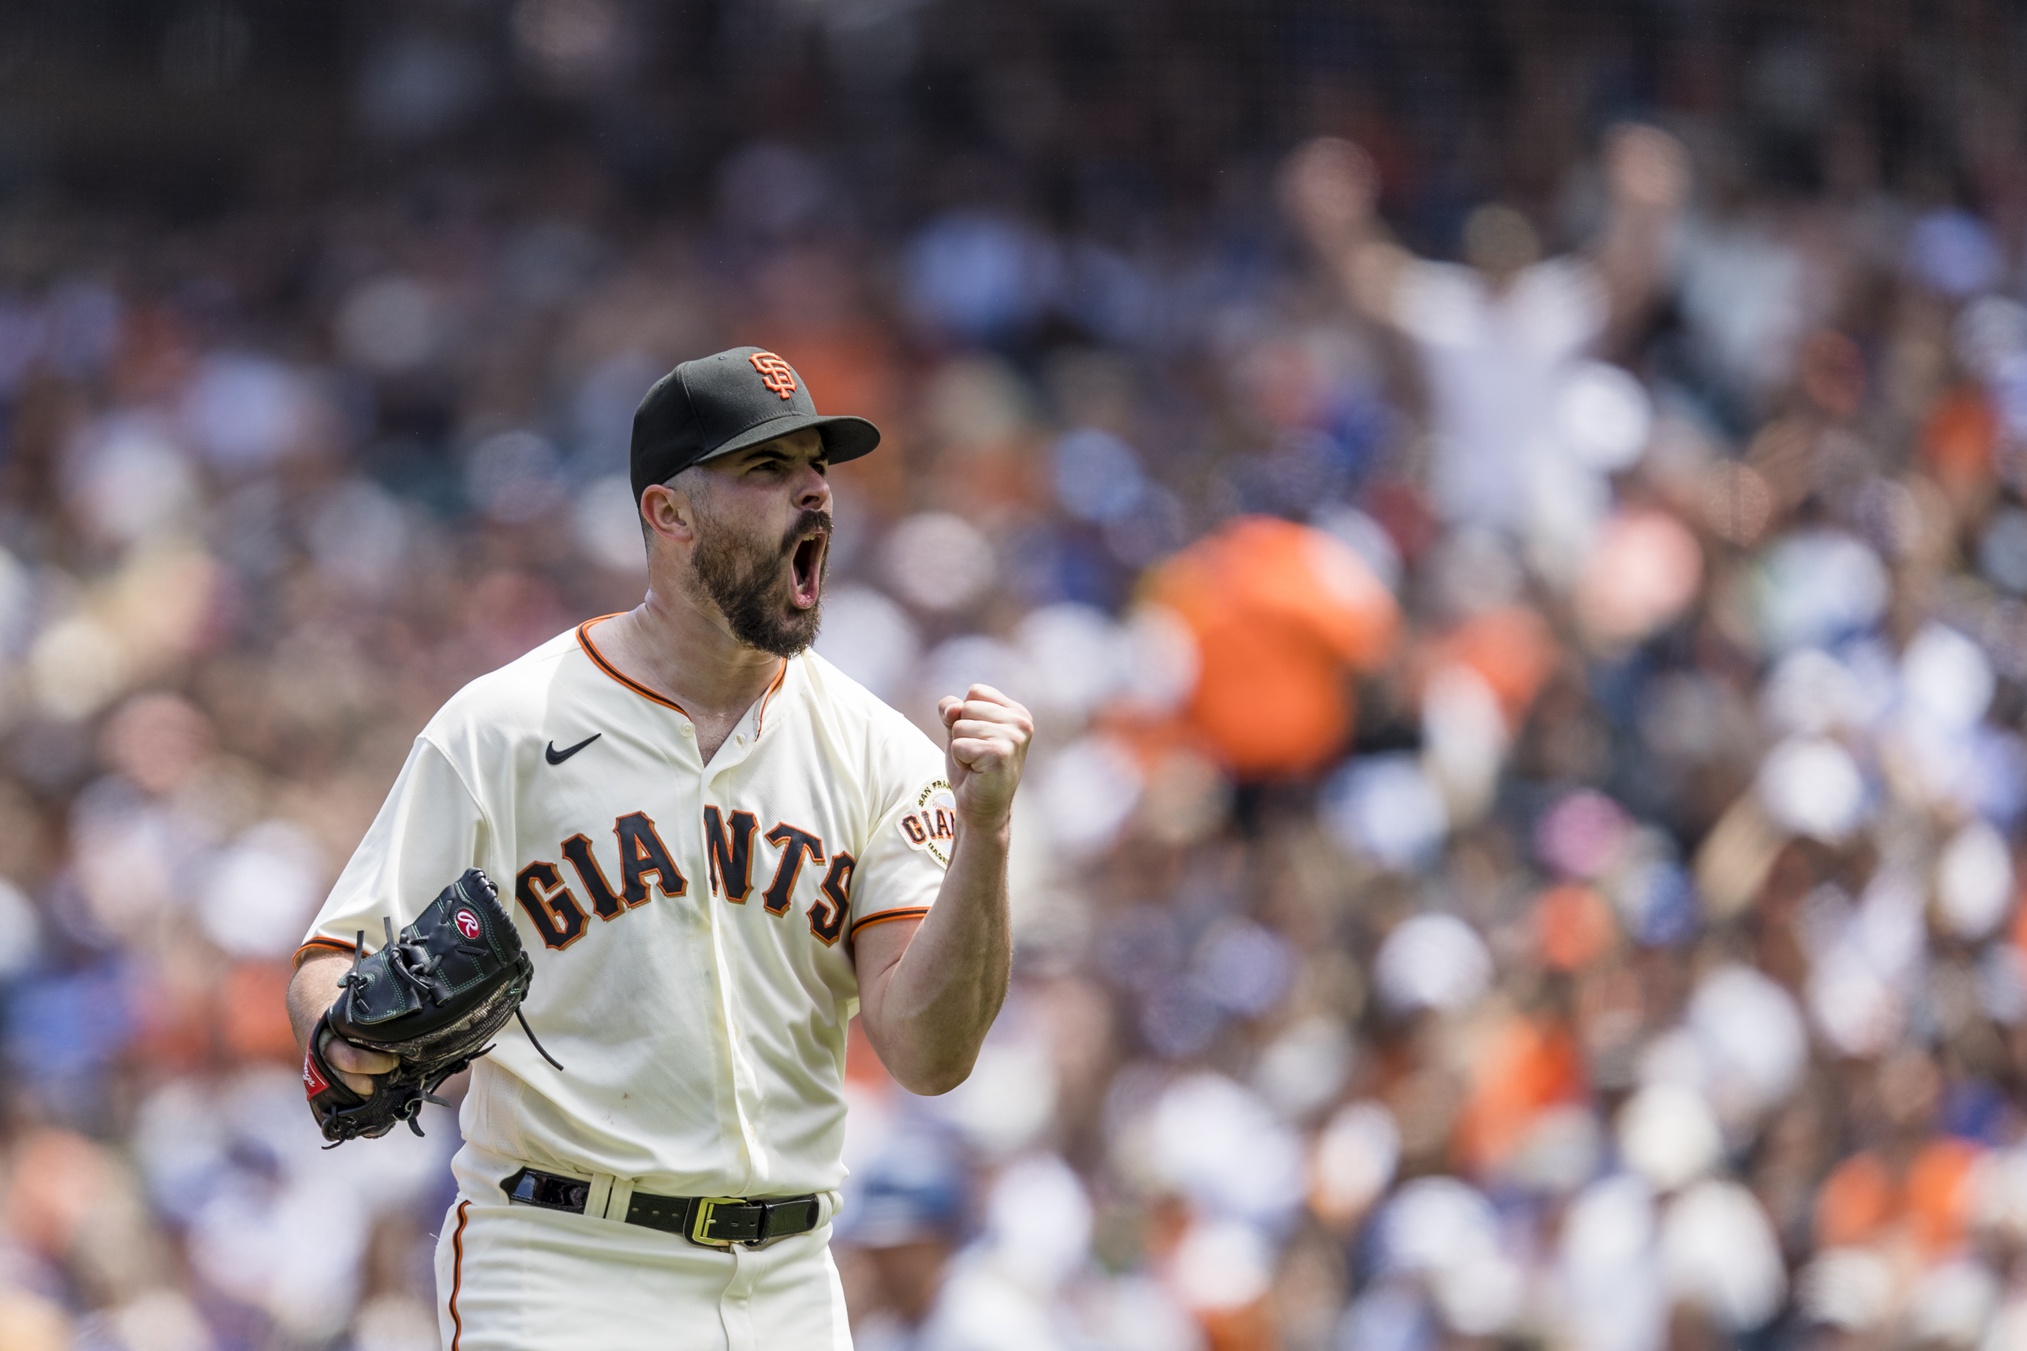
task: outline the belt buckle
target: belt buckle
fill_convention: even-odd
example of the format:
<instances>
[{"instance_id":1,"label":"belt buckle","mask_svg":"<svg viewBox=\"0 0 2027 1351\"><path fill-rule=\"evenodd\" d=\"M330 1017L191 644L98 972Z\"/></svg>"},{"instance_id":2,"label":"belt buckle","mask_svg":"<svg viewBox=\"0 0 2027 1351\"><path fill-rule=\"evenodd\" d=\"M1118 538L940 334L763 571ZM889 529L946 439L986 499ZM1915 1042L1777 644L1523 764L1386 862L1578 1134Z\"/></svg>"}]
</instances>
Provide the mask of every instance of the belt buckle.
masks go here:
<instances>
[{"instance_id":1,"label":"belt buckle","mask_svg":"<svg viewBox=\"0 0 2027 1351\"><path fill-rule=\"evenodd\" d=\"M741 1240L711 1236L711 1226L716 1210L722 1206L733 1206L747 1204L743 1198L725 1197L696 1198L688 1238L694 1243L701 1245L728 1248Z\"/></svg>"}]
</instances>

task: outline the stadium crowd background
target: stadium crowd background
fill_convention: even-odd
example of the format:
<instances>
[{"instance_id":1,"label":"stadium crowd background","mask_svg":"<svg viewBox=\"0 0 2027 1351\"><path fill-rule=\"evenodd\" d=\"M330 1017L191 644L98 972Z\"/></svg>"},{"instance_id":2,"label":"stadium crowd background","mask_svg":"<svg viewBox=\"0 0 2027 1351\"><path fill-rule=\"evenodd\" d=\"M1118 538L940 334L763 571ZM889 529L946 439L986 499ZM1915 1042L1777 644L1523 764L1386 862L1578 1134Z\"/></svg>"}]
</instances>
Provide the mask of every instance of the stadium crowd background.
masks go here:
<instances>
[{"instance_id":1,"label":"stadium crowd background","mask_svg":"<svg viewBox=\"0 0 2027 1351\"><path fill-rule=\"evenodd\" d=\"M425 719L460 683L642 588L622 458L634 401L675 360L748 341L793 360L824 407L873 416L887 447L842 468L822 652L920 720L939 692L988 678L1035 707L1041 730L1021 804L1016 988L971 1083L943 1100L910 1100L855 1046L851 1198L837 1250L865 1351L1418 1351L1493 1344L1612 1351L1813 1345L2011 1350L2027 1343L2027 917L2019 826L2027 798L2027 123L2027 18L2005 3L1504 3L876 0L440 0L404 5L69 2L0 15L0 1345L27 1351L434 1347L428 1268L455 1127L319 1152L281 1005L292 948Z\"/></svg>"}]
</instances>

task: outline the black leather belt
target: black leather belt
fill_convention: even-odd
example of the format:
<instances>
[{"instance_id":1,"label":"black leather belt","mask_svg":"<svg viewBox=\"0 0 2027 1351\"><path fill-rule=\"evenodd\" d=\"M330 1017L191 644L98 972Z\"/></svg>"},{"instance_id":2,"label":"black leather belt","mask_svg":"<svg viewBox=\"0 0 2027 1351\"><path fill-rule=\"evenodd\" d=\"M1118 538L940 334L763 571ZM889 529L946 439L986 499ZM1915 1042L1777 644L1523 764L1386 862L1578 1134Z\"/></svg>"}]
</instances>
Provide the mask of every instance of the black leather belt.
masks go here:
<instances>
[{"instance_id":1,"label":"black leather belt","mask_svg":"<svg viewBox=\"0 0 2027 1351\"><path fill-rule=\"evenodd\" d=\"M624 1222L681 1235L699 1245L721 1247L742 1244L751 1246L813 1230L819 1222L820 1202L815 1194L762 1201L739 1198L668 1197L634 1191L629 1202ZM584 1180L523 1167L500 1184L511 1202L579 1214L585 1211L591 1184Z\"/></svg>"}]
</instances>

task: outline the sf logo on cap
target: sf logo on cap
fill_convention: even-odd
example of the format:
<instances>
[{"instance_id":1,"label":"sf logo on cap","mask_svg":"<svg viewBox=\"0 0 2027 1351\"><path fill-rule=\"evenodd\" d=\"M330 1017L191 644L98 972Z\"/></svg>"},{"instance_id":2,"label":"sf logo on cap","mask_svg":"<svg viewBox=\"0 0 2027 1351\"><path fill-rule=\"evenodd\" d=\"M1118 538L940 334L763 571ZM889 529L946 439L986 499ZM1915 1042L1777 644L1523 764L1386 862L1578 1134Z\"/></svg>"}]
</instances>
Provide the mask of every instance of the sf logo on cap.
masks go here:
<instances>
[{"instance_id":1,"label":"sf logo on cap","mask_svg":"<svg viewBox=\"0 0 2027 1351\"><path fill-rule=\"evenodd\" d=\"M750 363L761 376L764 387L777 394L784 400L789 400L797 389L796 375L786 361L774 353L763 351L752 354L749 358Z\"/></svg>"}]
</instances>

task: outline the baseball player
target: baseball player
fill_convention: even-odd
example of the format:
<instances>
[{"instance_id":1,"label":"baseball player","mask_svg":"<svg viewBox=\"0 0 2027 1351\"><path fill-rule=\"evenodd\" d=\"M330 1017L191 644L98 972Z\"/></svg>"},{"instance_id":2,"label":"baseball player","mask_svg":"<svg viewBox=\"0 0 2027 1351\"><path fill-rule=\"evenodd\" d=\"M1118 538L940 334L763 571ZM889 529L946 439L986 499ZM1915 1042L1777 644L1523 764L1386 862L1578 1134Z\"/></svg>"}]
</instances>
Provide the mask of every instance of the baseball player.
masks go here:
<instances>
[{"instance_id":1,"label":"baseball player","mask_svg":"<svg viewBox=\"0 0 2027 1351\"><path fill-rule=\"evenodd\" d=\"M846 1024L856 1011L885 1067L912 1092L941 1094L966 1078L1008 986L1010 943L1006 877L1010 810L1032 730L1026 709L986 685L940 701L944 748L812 652L831 522L826 466L873 451L880 433L862 418L819 415L797 373L779 355L741 347L680 365L651 389L635 413L630 473L649 552L649 593L633 611L591 620L463 688L430 721L301 948L289 1006L300 1041L338 994L362 933L374 948L387 916L398 929L469 866L492 876L535 966L524 1013L560 1071L511 1026L472 1071L453 1168L458 1186L436 1255L442 1342L453 1351L848 1349L846 1314L827 1243L840 1180ZM348 1088L366 1094L394 1059L334 1040L324 1053Z\"/></svg>"}]
</instances>

